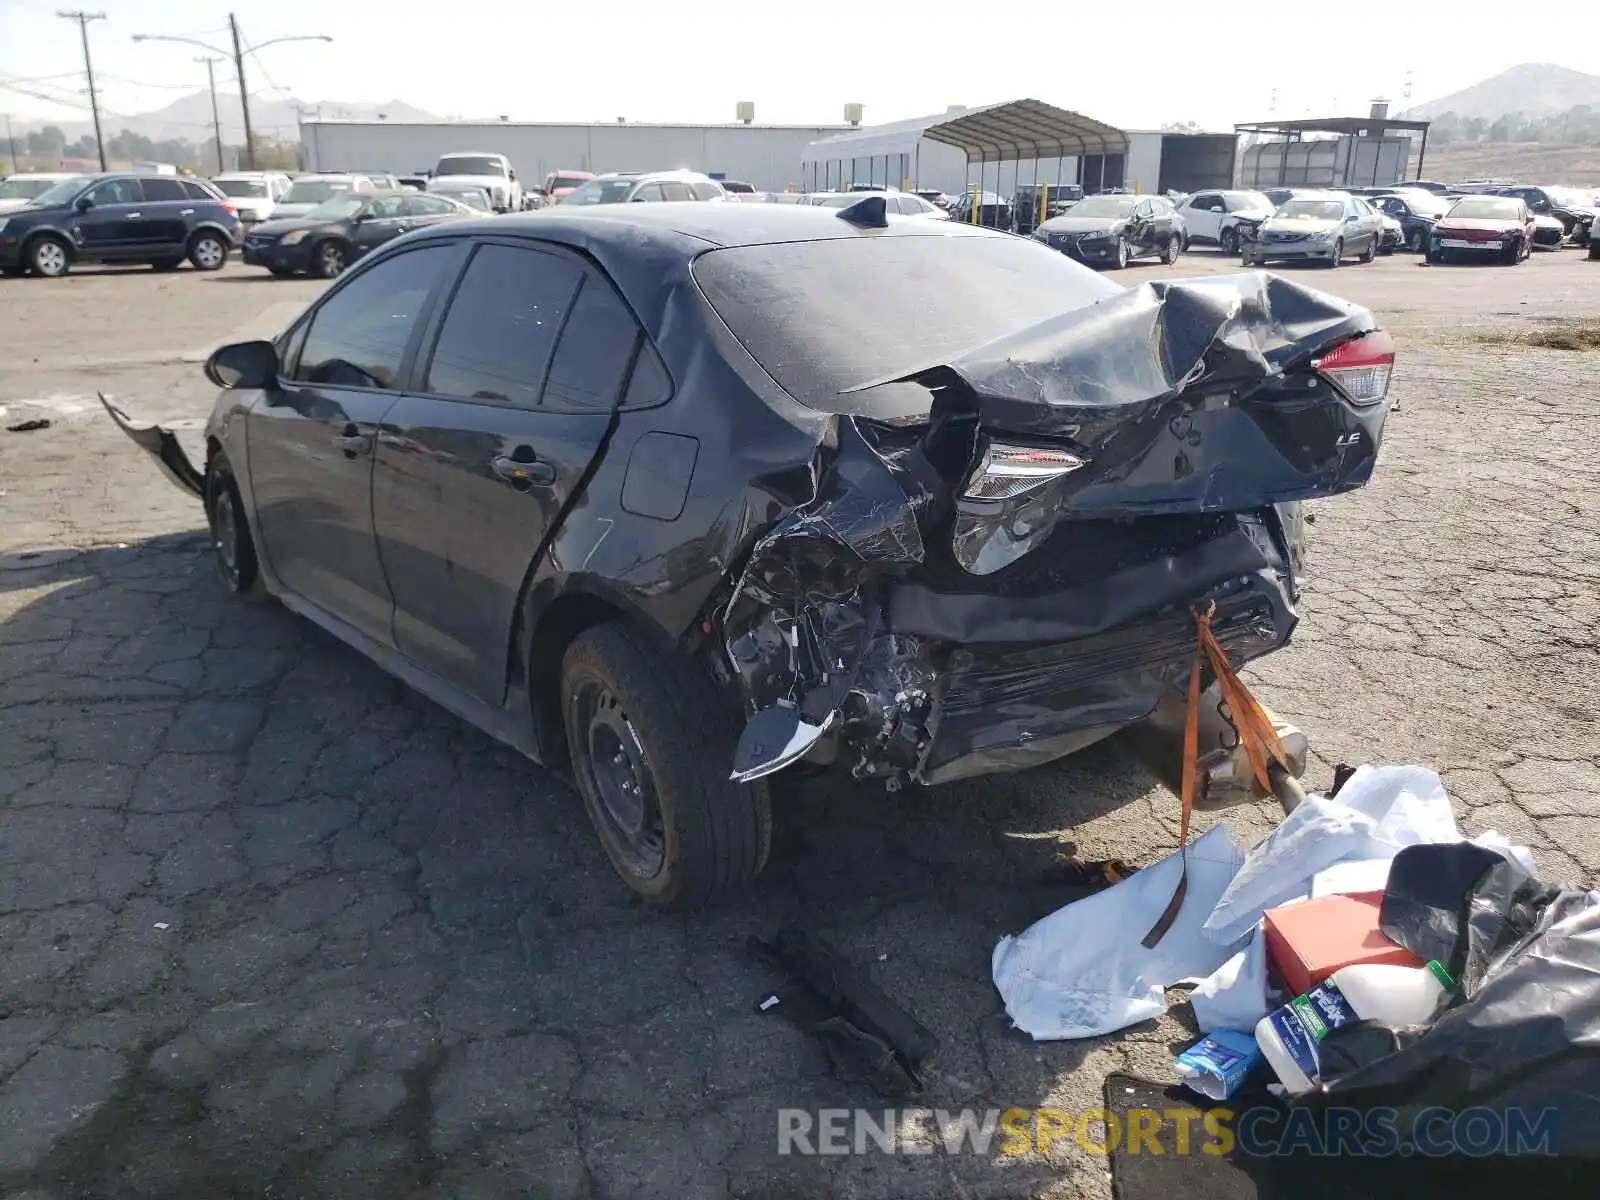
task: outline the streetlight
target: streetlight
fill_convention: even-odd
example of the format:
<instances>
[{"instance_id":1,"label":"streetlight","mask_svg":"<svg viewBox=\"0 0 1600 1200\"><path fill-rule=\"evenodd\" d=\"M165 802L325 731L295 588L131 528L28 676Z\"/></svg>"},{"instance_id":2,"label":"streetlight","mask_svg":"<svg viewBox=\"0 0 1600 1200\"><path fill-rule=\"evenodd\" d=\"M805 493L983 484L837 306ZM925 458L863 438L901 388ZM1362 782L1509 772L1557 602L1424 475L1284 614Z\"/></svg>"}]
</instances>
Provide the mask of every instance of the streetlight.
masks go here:
<instances>
[{"instance_id":1,"label":"streetlight","mask_svg":"<svg viewBox=\"0 0 1600 1200\"><path fill-rule=\"evenodd\" d=\"M232 53L196 39L175 35L133 34L133 41L166 41L196 46L213 54L233 58L239 88L245 137L244 153L247 167L253 170L256 165L248 95L243 63L243 58L246 51L241 45L237 21L233 14L228 14L232 45ZM249 48L248 53L254 53L273 45L289 42L304 41L332 42L332 37L325 35L292 35L272 39Z\"/></svg>"}]
</instances>

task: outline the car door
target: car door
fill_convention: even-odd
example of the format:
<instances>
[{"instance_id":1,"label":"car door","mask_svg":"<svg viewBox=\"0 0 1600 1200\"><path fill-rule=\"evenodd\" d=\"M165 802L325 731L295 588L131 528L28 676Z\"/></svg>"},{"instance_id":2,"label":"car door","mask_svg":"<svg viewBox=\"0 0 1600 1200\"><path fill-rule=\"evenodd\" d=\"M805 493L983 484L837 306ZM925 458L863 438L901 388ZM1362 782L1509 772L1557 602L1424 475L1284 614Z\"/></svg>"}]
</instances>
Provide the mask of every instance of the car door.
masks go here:
<instances>
[{"instance_id":1,"label":"car door","mask_svg":"<svg viewBox=\"0 0 1600 1200\"><path fill-rule=\"evenodd\" d=\"M410 229L404 196L381 196L368 201L352 220L350 227L350 236L354 258L364 256Z\"/></svg>"},{"instance_id":2,"label":"car door","mask_svg":"<svg viewBox=\"0 0 1600 1200\"><path fill-rule=\"evenodd\" d=\"M133 253L141 247L146 237L143 225L142 194L138 180L134 178L117 178L104 181L90 189L75 203L82 206L87 200L88 206L77 210L70 221L72 235L77 245L87 256L95 258L115 258Z\"/></svg>"},{"instance_id":3,"label":"car door","mask_svg":"<svg viewBox=\"0 0 1600 1200\"><path fill-rule=\"evenodd\" d=\"M1148 254L1154 247L1155 242L1153 212L1153 206L1147 201L1140 201L1134 207L1130 215L1127 231L1127 239L1134 254Z\"/></svg>"},{"instance_id":4,"label":"car door","mask_svg":"<svg viewBox=\"0 0 1600 1200\"><path fill-rule=\"evenodd\" d=\"M1374 253L1381 242L1383 225L1382 218L1363 198L1355 197L1353 201L1364 228L1369 234L1367 245Z\"/></svg>"},{"instance_id":5,"label":"car door","mask_svg":"<svg viewBox=\"0 0 1600 1200\"><path fill-rule=\"evenodd\" d=\"M1220 235L1220 222L1222 202L1220 194L1215 192L1202 192L1188 198L1181 211L1191 240L1216 241Z\"/></svg>"},{"instance_id":6,"label":"car door","mask_svg":"<svg viewBox=\"0 0 1600 1200\"><path fill-rule=\"evenodd\" d=\"M464 247L452 243L419 247L350 273L311 310L292 337L301 344L276 388L265 393L249 410L248 447L251 490L266 560L285 587L380 643L392 644L392 599L380 564L372 521L372 474L379 422L399 396L399 388L442 281L452 276Z\"/></svg>"},{"instance_id":7,"label":"car door","mask_svg":"<svg viewBox=\"0 0 1600 1200\"><path fill-rule=\"evenodd\" d=\"M384 416L374 480L374 509L380 554L394 593L394 643L415 665L492 703L503 695L511 625L525 577L600 447L644 336L631 312L603 274L560 248L536 242L485 240L475 250L416 370L415 387Z\"/></svg>"},{"instance_id":8,"label":"car door","mask_svg":"<svg viewBox=\"0 0 1600 1200\"><path fill-rule=\"evenodd\" d=\"M186 246L190 220L195 215L195 202L188 196L180 179L169 176L144 176L139 181L143 196L141 207L143 226L149 248L162 251L171 256L182 255Z\"/></svg>"}]
</instances>

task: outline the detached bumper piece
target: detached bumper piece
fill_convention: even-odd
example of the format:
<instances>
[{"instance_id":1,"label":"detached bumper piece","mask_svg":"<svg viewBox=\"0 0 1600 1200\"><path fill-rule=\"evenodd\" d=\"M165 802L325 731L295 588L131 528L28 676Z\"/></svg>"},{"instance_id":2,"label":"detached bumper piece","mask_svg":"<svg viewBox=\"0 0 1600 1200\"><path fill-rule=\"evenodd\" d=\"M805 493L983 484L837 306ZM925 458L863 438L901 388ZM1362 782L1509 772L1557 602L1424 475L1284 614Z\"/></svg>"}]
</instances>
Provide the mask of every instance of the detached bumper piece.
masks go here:
<instances>
[{"instance_id":1,"label":"detached bumper piece","mask_svg":"<svg viewBox=\"0 0 1600 1200\"><path fill-rule=\"evenodd\" d=\"M133 420L101 392L99 398L113 421L138 446L154 458L163 473L174 485L198 498L204 499L205 487L203 475L193 466L173 433L157 425L137 423Z\"/></svg>"},{"instance_id":2,"label":"detached bumper piece","mask_svg":"<svg viewBox=\"0 0 1600 1200\"><path fill-rule=\"evenodd\" d=\"M928 423L913 427L838 416L817 457L812 498L782 515L757 539L718 616L728 666L753 714L735 756L733 778L755 780L799 761L846 761L857 778L937 783L1049 762L1144 719L1183 687L1194 644L1192 609L1215 603L1215 634L1235 667L1282 646L1292 633L1302 529L1297 502L1361 487L1373 470L1386 416L1387 360L1346 379L1335 350L1382 338L1366 311L1277 277L1255 274L1143 285L994 342L949 363L861 387L922 386L930 394Z\"/></svg>"},{"instance_id":3,"label":"detached bumper piece","mask_svg":"<svg viewBox=\"0 0 1600 1200\"><path fill-rule=\"evenodd\" d=\"M766 996L757 1004L758 1012L782 1014L802 1029L819 1036L836 1070L846 1076L864 1066L869 1079L880 1093L894 1098L923 1091L922 1063L937 1049L938 1039L913 1016L898 1005L822 940L797 929L781 929L771 944L752 937L750 951L785 974L789 984Z\"/></svg>"}]
</instances>

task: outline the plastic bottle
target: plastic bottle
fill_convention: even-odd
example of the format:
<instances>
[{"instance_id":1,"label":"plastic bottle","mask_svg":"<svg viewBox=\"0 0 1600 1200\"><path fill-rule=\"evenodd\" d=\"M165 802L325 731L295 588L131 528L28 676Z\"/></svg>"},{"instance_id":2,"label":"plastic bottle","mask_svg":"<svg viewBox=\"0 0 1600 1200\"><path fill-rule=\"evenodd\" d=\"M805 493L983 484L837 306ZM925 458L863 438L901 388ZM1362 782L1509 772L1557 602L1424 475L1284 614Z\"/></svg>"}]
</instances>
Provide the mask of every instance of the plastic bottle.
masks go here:
<instances>
[{"instance_id":1,"label":"plastic bottle","mask_svg":"<svg viewBox=\"0 0 1600 1200\"><path fill-rule=\"evenodd\" d=\"M1424 968L1384 964L1356 964L1335 970L1327 979L1261 1020L1255 1028L1255 1038L1264 1056L1290 1094L1306 1093L1315 1087L1318 1073L1317 1044L1329 1031L1362 1020L1375 1020L1394 1027L1421 1025L1431 1021L1456 983L1438 961L1430 961Z\"/></svg>"}]
</instances>

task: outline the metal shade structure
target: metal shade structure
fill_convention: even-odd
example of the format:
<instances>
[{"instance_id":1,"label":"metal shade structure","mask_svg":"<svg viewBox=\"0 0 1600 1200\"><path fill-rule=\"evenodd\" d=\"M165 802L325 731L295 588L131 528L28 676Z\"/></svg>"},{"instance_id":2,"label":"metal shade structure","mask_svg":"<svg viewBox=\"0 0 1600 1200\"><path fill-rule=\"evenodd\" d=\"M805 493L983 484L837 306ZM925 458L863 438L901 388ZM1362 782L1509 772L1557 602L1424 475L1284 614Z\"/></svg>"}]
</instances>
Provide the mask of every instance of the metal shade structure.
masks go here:
<instances>
[{"instance_id":1,"label":"metal shade structure","mask_svg":"<svg viewBox=\"0 0 1600 1200\"><path fill-rule=\"evenodd\" d=\"M819 191L856 183L895 185L906 179L922 181L921 151L925 142L959 151L966 161L966 174L970 187L972 165L977 165L980 192L988 165L994 164L994 189L1000 191L1000 164L1016 163L1015 182L1020 185L1021 164L1031 162L1035 183L1041 173L1040 164L1053 159L1056 164L1048 179L1055 183L1077 181L1088 187L1120 184L1130 144L1127 132L1095 119L1030 98L971 108L954 108L942 114L859 129L810 143L801 157L810 190ZM862 162L866 164L866 180L860 179ZM1075 161L1070 171L1063 166L1068 159Z\"/></svg>"},{"instance_id":2,"label":"metal shade structure","mask_svg":"<svg viewBox=\"0 0 1600 1200\"><path fill-rule=\"evenodd\" d=\"M970 161L977 160L979 164L1128 153L1129 141L1125 132L1092 118L1029 98L970 109L923 128L922 137L961 149Z\"/></svg>"},{"instance_id":3,"label":"metal shade structure","mask_svg":"<svg viewBox=\"0 0 1600 1200\"><path fill-rule=\"evenodd\" d=\"M1235 125L1235 133L1275 136L1290 142L1302 141L1306 134L1325 134L1382 139L1392 131L1421 134L1415 177L1421 178L1431 121L1388 117L1386 110L1380 115L1376 110L1369 116L1313 118L1255 121Z\"/></svg>"}]
</instances>

